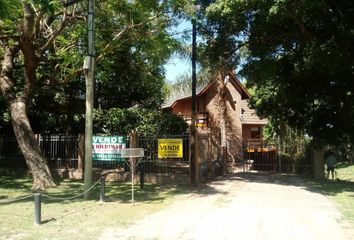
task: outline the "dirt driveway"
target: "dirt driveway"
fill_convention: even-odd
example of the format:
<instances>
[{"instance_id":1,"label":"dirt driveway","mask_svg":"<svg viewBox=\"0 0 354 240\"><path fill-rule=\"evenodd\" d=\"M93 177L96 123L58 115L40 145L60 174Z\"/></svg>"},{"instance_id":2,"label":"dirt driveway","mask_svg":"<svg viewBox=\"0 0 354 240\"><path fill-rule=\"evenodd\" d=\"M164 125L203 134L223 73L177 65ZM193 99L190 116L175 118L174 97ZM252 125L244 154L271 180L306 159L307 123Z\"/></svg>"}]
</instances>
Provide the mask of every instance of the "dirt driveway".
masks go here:
<instances>
[{"instance_id":1,"label":"dirt driveway","mask_svg":"<svg viewBox=\"0 0 354 240\"><path fill-rule=\"evenodd\" d=\"M245 239L249 240L258 239L282 239L310 239L331 240L352 239L350 234L338 223L341 216L334 204L321 194L309 191L302 183L301 179L294 176L282 176L255 174L237 174L209 184L198 194L189 194L179 198L174 204L144 219L125 229L114 228L104 229L100 239L194 239L208 240L235 239Z\"/></svg>"}]
</instances>

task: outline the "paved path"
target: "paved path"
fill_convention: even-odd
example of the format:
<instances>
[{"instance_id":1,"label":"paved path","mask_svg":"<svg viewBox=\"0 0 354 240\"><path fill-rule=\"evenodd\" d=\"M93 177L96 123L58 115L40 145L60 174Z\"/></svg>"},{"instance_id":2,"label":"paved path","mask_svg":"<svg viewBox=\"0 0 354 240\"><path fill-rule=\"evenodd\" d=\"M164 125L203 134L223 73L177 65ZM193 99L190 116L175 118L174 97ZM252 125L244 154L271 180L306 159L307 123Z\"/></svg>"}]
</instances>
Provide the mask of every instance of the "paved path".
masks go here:
<instances>
[{"instance_id":1,"label":"paved path","mask_svg":"<svg viewBox=\"0 0 354 240\"><path fill-rule=\"evenodd\" d=\"M175 239L184 239L219 240L224 239L251 240L255 239L264 240L268 239L273 240L296 239L327 240L347 240L351 239L350 235L344 231L338 223L340 214L336 208L325 196L310 191L303 187L300 179L295 177L262 175L243 175L239 174L210 184L198 194L191 194L182 198L175 203L125 229L105 229L102 234L101 239L164 239L168 240Z\"/></svg>"}]
</instances>

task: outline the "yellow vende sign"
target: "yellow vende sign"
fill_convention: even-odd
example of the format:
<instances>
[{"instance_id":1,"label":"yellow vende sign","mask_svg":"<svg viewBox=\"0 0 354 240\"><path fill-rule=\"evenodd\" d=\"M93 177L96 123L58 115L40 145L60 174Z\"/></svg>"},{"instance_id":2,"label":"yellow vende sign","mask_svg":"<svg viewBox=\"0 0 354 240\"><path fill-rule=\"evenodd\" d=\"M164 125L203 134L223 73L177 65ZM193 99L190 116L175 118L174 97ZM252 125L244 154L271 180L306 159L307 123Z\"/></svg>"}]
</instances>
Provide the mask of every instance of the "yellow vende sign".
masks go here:
<instances>
[{"instance_id":1,"label":"yellow vende sign","mask_svg":"<svg viewBox=\"0 0 354 240\"><path fill-rule=\"evenodd\" d=\"M158 139L158 158L183 158L183 143L182 139Z\"/></svg>"}]
</instances>

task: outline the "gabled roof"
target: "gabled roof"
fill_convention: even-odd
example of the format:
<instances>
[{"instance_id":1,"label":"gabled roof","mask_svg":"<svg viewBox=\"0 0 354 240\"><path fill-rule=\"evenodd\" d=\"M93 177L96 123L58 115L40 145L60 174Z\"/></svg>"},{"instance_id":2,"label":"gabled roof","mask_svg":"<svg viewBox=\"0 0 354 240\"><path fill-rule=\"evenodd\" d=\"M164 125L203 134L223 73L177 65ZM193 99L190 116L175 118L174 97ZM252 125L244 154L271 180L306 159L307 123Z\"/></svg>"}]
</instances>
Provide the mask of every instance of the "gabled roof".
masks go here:
<instances>
[{"instance_id":1,"label":"gabled roof","mask_svg":"<svg viewBox=\"0 0 354 240\"><path fill-rule=\"evenodd\" d=\"M171 92L169 96L165 101L162 106L162 108L168 108L173 107L174 104L178 101L179 101L193 97L192 96L192 90L189 88L177 86L175 86L173 90ZM197 85L196 92L196 96L200 96L201 95L211 86L213 82L207 83L204 82L199 85Z\"/></svg>"},{"instance_id":2,"label":"gabled roof","mask_svg":"<svg viewBox=\"0 0 354 240\"><path fill-rule=\"evenodd\" d=\"M182 100L191 98L192 96L192 91L190 88L182 87L176 87L171 91L170 95L165 101L162 106L162 108L170 108L174 106L177 102ZM231 71L228 76L229 76L231 80L230 81L235 88L240 92L241 96L242 99L246 99L250 98L250 94L248 92L242 84ZM205 82L198 85L197 84L196 93L196 97L200 96L206 92L215 82L215 80L208 83Z\"/></svg>"},{"instance_id":3,"label":"gabled roof","mask_svg":"<svg viewBox=\"0 0 354 240\"><path fill-rule=\"evenodd\" d=\"M242 100L244 99L248 99L252 96L250 94L244 86L238 79L234 73L232 72L230 72L228 76L230 76L233 81L231 81L231 82L238 91L240 92Z\"/></svg>"},{"instance_id":4,"label":"gabled roof","mask_svg":"<svg viewBox=\"0 0 354 240\"><path fill-rule=\"evenodd\" d=\"M243 113L241 116L241 123L244 124L250 124L261 125L265 125L269 122L265 119L260 119L256 113L256 111L255 110L250 108L249 106L249 102L247 99L241 101L241 108Z\"/></svg>"}]
</instances>

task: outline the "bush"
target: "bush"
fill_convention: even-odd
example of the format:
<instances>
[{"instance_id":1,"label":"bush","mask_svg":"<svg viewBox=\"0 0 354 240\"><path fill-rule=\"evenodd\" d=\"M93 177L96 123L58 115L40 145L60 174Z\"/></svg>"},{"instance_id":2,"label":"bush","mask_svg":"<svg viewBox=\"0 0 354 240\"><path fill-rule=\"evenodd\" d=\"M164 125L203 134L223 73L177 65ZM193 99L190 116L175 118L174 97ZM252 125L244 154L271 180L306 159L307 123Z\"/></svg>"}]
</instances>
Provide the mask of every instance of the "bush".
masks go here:
<instances>
[{"instance_id":1,"label":"bush","mask_svg":"<svg viewBox=\"0 0 354 240\"><path fill-rule=\"evenodd\" d=\"M94 115L94 133L113 134L118 134L125 135L134 130L140 135L176 135L185 133L187 128L186 122L179 116L170 112L166 112L157 110L151 110L135 108L127 109L112 108L107 110L95 110Z\"/></svg>"}]
</instances>

